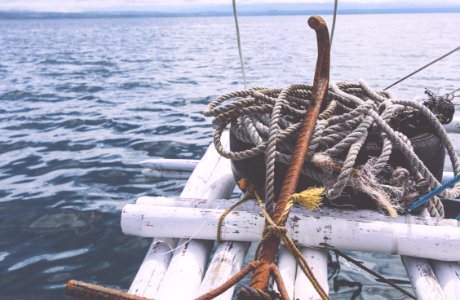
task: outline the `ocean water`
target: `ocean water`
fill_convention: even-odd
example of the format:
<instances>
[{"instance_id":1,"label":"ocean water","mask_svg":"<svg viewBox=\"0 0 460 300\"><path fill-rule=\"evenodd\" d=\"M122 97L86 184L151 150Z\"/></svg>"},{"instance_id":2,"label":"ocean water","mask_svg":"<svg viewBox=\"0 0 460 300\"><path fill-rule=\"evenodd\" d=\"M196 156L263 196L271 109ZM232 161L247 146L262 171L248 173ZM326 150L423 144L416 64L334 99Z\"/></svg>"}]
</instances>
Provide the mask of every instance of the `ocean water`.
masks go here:
<instances>
[{"instance_id":1,"label":"ocean water","mask_svg":"<svg viewBox=\"0 0 460 300\"><path fill-rule=\"evenodd\" d=\"M229 17L180 18L0 20L0 299L63 299L64 282L72 278L120 289L128 289L151 240L122 235L119 224L121 208L141 195L174 196L179 194L186 181L147 178L141 174L140 161L153 157L199 159L212 139L211 121L201 115L205 105L214 97L243 87L236 46L233 19ZM339 15L332 48L331 80L353 81L363 78L374 88L383 88L433 59L458 46L460 14L399 14L395 15ZM291 83L312 82L317 50L314 33L306 24L307 16L240 17L241 33L249 86L283 87ZM457 53L391 89L396 96L408 98L423 94L425 88L449 91L460 87L460 53ZM360 299L403 299L404 296L341 260L341 269L337 278L330 281L332 299L350 299L360 283L362 288ZM397 257L378 254L360 254L370 267L388 277L401 280L408 280ZM342 279L353 284L341 284Z\"/></svg>"}]
</instances>

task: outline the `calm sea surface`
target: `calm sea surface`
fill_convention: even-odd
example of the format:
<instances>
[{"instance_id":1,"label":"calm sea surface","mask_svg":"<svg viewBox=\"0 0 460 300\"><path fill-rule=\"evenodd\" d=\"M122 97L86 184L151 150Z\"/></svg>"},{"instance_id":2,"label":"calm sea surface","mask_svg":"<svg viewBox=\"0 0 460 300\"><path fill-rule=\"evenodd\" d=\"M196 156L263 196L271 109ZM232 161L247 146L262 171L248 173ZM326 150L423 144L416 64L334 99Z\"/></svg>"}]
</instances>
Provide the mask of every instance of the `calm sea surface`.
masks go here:
<instances>
[{"instance_id":1,"label":"calm sea surface","mask_svg":"<svg viewBox=\"0 0 460 300\"><path fill-rule=\"evenodd\" d=\"M0 20L0 299L62 299L64 283L71 278L127 290L147 250L150 240L122 235L119 224L121 208L141 195L179 195L185 181L146 178L141 173L140 161L153 157L199 159L213 137L210 122L201 113L207 103L216 95L243 88L232 17L193 18ZM456 47L460 36L460 14L414 14L410 15L339 15L332 51L332 79L352 81L363 78L376 88L382 88L431 60ZM303 16L240 17L240 23L249 86L283 87L291 83L312 82L316 57L316 41ZM451 90L460 87L460 52L391 89L395 95L407 98L423 94L424 88ZM402 295L342 261L342 270L336 279L362 283L363 291L360 297L368 299L404 299ZM406 276L397 257L364 254L368 266L388 277L405 280ZM349 299L357 288L340 285L338 291L333 291L334 279L330 279L332 298Z\"/></svg>"}]
</instances>

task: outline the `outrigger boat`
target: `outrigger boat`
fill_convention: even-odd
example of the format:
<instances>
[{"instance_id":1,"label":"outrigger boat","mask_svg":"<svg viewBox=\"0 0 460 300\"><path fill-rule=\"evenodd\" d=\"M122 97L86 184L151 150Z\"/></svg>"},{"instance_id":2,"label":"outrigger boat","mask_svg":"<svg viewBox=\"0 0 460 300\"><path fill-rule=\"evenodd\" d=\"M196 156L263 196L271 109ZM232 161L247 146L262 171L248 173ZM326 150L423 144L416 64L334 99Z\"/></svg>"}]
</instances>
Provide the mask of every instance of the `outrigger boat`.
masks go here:
<instances>
[{"instance_id":1,"label":"outrigger boat","mask_svg":"<svg viewBox=\"0 0 460 300\"><path fill-rule=\"evenodd\" d=\"M66 287L66 294L83 299L232 299L236 293L239 299L329 299L328 252L335 251L348 260L357 262L341 251L376 252L400 256L414 291L401 288L390 280L385 281L399 290L406 297L421 299L457 299L460 294L460 227L454 210L445 219L442 205L434 195L457 195L458 187L446 189L458 179L459 165L450 141L444 139L445 130L437 120L433 130L439 145L446 147L454 166L454 172L443 186L438 182L436 166L427 167L430 162L408 154L416 152L409 139L394 130L387 109L403 110L404 105L411 106L411 112L418 111L425 117L437 118L431 111L413 103L394 100L386 92L373 92L364 84L329 83L329 36L325 23L320 17L311 17L308 24L318 33L318 62L313 86L297 85L282 90L254 89L223 96L208 107L207 114L215 117L216 132L215 141L199 161L175 160L151 160L143 163L149 175L189 179L178 198L141 197L133 204L126 205L122 211L121 226L124 233L154 239L128 291L123 292L71 280ZM252 110L251 102L262 107L262 113L271 117L269 126L257 124L267 135L263 141L251 136L235 147L235 139L239 126L249 120L232 113ZM333 193L350 187L357 190L375 204L373 209L346 209L333 202L319 206L318 201L341 199ZM262 155L267 163L263 168L268 175L271 167L279 171L278 161L290 160L279 181L268 176L257 183L257 179L244 180L238 168L255 169L261 167L249 159ZM378 159L367 159L359 164L359 152L372 126L382 130ZM296 145L288 156L278 151L270 164L270 143L280 144L281 136L272 132L286 134ZM322 191L309 189L303 194L296 193L305 178L315 179L312 169L320 169ZM324 131L341 128L349 135L334 131L336 142L315 145L321 125ZM393 177L386 179L372 177L382 160L385 168L390 168ZM251 242L261 242L256 252L257 259L245 265L245 259ZM398 155L409 161L402 169L400 162L383 151L392 147L399 149ZM249 272L253 273L250 285L236 290L236 283ZM244 193L243 201L230 198L237 182ZM421 195L418 184L417 175L428 182L427 195ZM399 173L408 175L404 186L389 182ZM341 150L343 140L349 141L345 157L333 153L330 149ZM278 120L276 115L286 110L297 116ZM446 129L459 133L459 121L455 119ZM386 202L390 190L399 200ZM252 149L238 149L242 144L251 142ZM359 263L375 277L384 278ZM256 151L246 157L236 157L249 151ZM230 133L224 130L227 123L232 123ZM337 185L344 177L348 181L342 186ZM275 195L276 201L269 202L270 194ZM348 116L351 121L343 128ZM357 154L350 160L353 150Z\"/></svg>"}]
</instances>

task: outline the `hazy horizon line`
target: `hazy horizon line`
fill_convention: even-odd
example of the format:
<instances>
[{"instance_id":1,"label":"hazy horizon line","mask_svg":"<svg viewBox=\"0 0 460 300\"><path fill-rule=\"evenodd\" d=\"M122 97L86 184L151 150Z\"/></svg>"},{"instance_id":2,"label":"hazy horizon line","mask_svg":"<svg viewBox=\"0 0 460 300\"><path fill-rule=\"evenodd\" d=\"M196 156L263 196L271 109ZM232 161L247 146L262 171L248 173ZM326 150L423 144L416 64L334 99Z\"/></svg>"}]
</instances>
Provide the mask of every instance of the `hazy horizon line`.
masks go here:
<instances>
[{"instance_id":1,"label":"hazy horizon line","mask_svg":"<svg viewBox=\"0 0 460 300\"><path fill-rule=\"evenodd\" d=\"M41 18L66 18L91 17L95 18L102 17L171 17L216 16L231 16L233 11L224 11L220 10L210 11L177 12L159 11L99 11L77 12L55 12L18 10L0 11L0 19ZM384 8L353 8L340 10L338 14L393 14L416 13L455 13L460 12L460 6L454 6L452 7L440 7ZM301 10L284 10L270 9L268 10L240 10L238 15L245 16L260 16L293 15L316 14L328 15L332 14L332 10L321 9Z\"/></svg>"}]
</instances>

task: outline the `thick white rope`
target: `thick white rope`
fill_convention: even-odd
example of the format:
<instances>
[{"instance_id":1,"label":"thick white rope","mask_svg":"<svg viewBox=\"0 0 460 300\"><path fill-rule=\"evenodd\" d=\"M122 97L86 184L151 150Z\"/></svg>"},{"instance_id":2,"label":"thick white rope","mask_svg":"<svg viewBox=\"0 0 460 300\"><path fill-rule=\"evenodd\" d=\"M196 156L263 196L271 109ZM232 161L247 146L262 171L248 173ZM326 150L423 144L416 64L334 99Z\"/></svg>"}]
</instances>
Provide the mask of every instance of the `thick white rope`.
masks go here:
<instances>
[{"instance_id":1,"label":"thick white rope","mask_svg":"<svg viewBox=\"0 0 460 300\"><path fill-rule=\"evenodd\" d=\"M399 149L408 160L410 174L416 182L425 179L432 190L440 185L438 181L414 152L408 137L393 129L389 124L399 111L418 110L432 126L449 154L455 174L460 172L460 163L452 144L448 138L447 134L434 115L424 106L417 102L392 99L388 93L373 91L363 80L358 83L331 82L328 96L329 106L320 116L316 124L309 151L303 171L304 175L325 184L328 198L338 198L346 186L352 186L360 180L356 175L355 163L360 149L364 145L370 129L375 133L377 127L380 131L380 138L382 142L382 148L379 156L366 164L361 169L362 176L369 176L367 168L372 168L372 180L376 181L370 185L387 192L386 197L393 196L402 197L404 188L394 187L378 182L378 175L388 164L390 155L394 149ZM264 154L266 163L266 210L272 209L275 196L274 183L275 162L288 163L302 119L310 102L312 85L296 84L283 89L254 88L247 90L234 92L220 97L211 102L205 110L205 115L214 117L213 123L216 127L214 138L217 151L225 157L235 160L241 160ZM255 146L244 151L234 152L224 149L220 141L222 133L231 122L233 132L240 140ZM340 173L325 170L315 164L315 157L321 154L340 166ZM444 215L439 201L434 199L431 204L432 215ZM460 196L460 186L456 185L440 196L455 197ZM377 201L375 194L373 190L369 195ZM400 208L394 200L389 199L396 208Z\"/></svg>"}]
</instances>

